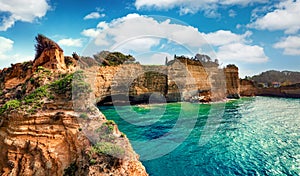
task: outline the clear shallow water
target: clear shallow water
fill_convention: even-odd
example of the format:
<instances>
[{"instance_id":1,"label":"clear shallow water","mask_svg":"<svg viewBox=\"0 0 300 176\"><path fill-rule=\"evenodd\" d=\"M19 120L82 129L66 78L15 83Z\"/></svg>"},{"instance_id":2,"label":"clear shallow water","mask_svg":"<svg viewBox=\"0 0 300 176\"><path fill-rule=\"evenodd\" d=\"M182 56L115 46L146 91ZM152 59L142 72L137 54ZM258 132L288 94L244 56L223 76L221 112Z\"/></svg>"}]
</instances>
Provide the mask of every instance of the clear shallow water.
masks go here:
<instances>
[{"instance_id":1,"label":"clear shallow water","mask_svg":"<svg viewBox=\"0 0 300 176\"><path fill-rule=\"evenodd\" d=\"M176 148L170 152L165 154L161 157L155 159L142 161L147 170L150 175L160 176L171 175L242 175L300 175L300 99L269 98L267 97L257 97L253 98L245 98L224 103L220 103L222 115L218 118L214 119L208 115L212 113L213 105L201 104L173 103L165 105L134 106L113 107L99 107L108 119L114 120L119 126L120 130L124 132L131 141L147 141L160 138L172 130L176 131L173 136L166 140L176 142ZM153 145L146 145L142 146L133 142L133 147L139 154L144 155L153 151ZM209 140L203 145L199 145L199 139L207 134ZM180 139L180 135L185 133L189 134L184 141L177 140L176 135ZM157 152L165 149L161 145L154 145ZM179 117L181 119L183 126L175 127ZM190 132L189 128L184 128L185 124L194 124ZM192 111L198 111L195 119ZM135 117L131 112L135 112ZM185 112L180 115L183 110Z\"/></svg>"}]
</instances>

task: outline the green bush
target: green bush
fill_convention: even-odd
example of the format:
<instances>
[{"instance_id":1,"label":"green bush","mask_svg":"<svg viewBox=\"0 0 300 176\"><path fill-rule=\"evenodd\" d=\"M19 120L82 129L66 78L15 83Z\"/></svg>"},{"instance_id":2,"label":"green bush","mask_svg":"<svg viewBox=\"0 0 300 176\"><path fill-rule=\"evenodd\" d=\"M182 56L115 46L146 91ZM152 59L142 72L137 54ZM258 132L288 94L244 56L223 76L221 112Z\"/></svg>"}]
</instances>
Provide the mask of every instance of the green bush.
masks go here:
<instances>
[{"instance_id":1,"label":"green bush","mask_svg":"<svg viewBox=\"0 0 300 176\"><path fill-rule=\"evenodd\" d=\"M46 69L42 66L38 66L37 69L39 71L44 71Z\"/></svg>"},{"instance_id":2,"label":"green bush","mask_svg":"<svg viewBox=\"0 0 300 176\"><path fill-rule=\"evenodd\" d=\"M79 117L83 119L87 119L88 117L89 116L85 113L81 113Z\"/></svg>"},{"instance_id":3,"label":"green bush","mask_svg":"<svg viewBox=\"0 0 300 176\"><path fill-rule=\"evenodd\" d=\"M105 122L100 126L102 127L99 127L96 131L98 134L99 132L101 136L106 136L112 134L112 133L114 129L115 122L113 120L109 120Z\"/></svg>"},{"instance_id":4,"label":"green bush","mask_svg":"<svg viewBox=\"0 0 300 176\"><path fill-rule=\"evenodd\" d=\"M94 153L107 155L115 157L124 157L125 155L125 150L121 147L117 145L110 142L99 142L95 144L92 148L91 152Z\"/></svg>"},{"instance_id":5,"label":"green bush","mask_svg":"<svg viewBox=\"0 0 300 176\"><path fill-rule=\"evenodd\" d=\"M107 127L110 132L112 132L114 128L115 122L113 120L109 120L104 123Z\"/></svg>"},{"instance_id":6,"label":"green bush","mask_svg":"<svg viewBox=\"0 0 300 176\"><path fill-rule=\"evenodd\" d=\"M65 92L70 91L72 90L72 86L73 74L70 74L68 75L63 78L56 81L51 84L51 88L57 93L62 94L67 93Z\"/></svg>"},{"instance_id":7,"label":"green bush","mask_svg":"<svg viewBox=\"0 0 300 176\"><path fill-rule=\"evenodd\" d=\"M30 99L37 100L35 99L40 99L45 97L49 97L49 95L48 86L46 85L41 87L40 87L35 90L30 94L25 97L24 99L25 101Z\"/></svg>"},{"instance_id":8,"label":"green bush","mask_svg":"<svg viewBox=\"0 0 300 176\"><path fill-rule=\"evenodd\" d=\"M51 88L57 93L62 94L66 93L68 91L75 93L90 93L91 91L90 85L84 81L85 75L84 77L83 71L76 71L75 73L69 74L60 79L56 81L51 84ZM72 89L73 87L73 90Z\"/></svg>"},{"instance_id":9,"label":"green bush","mask_svg":"<svg viewBox=\"0 0 300 176\"><path fill-rule=\"evenodd\" d=\"M10 100L6 102L0 109L0 114L4 113L6 110L17 109L21 106L21 102L18 100Z\"/></svg>"},{"instance_id":10,"label":"green bush","mask_svg":"<svg viewBox=\"0 0 300 176\"><path fill-rule=\"evenodd\" d=\"M94 159L92 159L88 162L92 165L96 164L97 161Z\"/></svg>"}]
</instances>

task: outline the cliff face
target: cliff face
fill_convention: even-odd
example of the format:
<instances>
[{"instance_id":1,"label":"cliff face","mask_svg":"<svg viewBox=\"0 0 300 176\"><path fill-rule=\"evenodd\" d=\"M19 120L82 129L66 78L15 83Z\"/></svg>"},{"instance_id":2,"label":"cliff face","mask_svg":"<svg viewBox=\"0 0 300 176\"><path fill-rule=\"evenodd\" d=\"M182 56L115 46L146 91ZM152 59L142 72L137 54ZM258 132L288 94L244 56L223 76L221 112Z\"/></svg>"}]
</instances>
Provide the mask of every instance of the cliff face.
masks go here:
<instances>
[{"instance_id":1,"label":"cliff face","mask_svg":"<svg viewBox=\"0 0 300 176\"><path fill-rule=\"evenodd\" d=\"M222 100L227 97L232 98L239 98L239 87L238 68L234 66L228 67L223 70L214 65L210 66L205 66L199 61L195 61L188 59L177 59L168 64L168 66L145 66L138 64L127 64L116 66L106 66L90 68L89 70L98 70L91 75L93 85L96 99L99 104L111 104L113 100L116 103L147 103L148 100L153 102L194 101L201 101L205 102Z\"/></svg>"},{"instance_id":2,"label":"cliff face","mask_svg":"<svg viewBox=\"0 0 300 176\"><path fill-rule=\"evenodd\" d=\"M0 147L0 175L118 175L147 175L145 169L138 160L138 156L133 150L126 136L122 134L114 123L108 121L99 111L90 100L90 96L91 90L85 79L85 73L80 71L75 71L76 64L76 59L69 57L64 57L61 49L53 46L43 50L33 62L12 65L12 67L0 71ZM105 150L98 146L105 145ZM80 105L75 101L81 101Z\"/></svg>"},{"instance_id":3,"label":"cliff face","mask_svg":"<svg viewBox=\"0 0 300 176\"><path fill-rule=\"evenodd\" d=\"M241 79L240 82L240 95L243 96L255 96L257 93L257 89L254 84L253 81L244 79Z\"/></svg>"},{"instance_id":4,"label":"cliff face","mask_svg":"<svg viewBox=\"0 0 300 176\"><path fill-rule=\"evenodd\" d=\"M94 84L93 86L96 99L97 103L105 103L110 102L113 98L115 103L129 103L129 101L140 103L147 102L151 93L155 92L161 95L166 95L167 89L167 74L167 67L163 66L144 66L137 64L124 64L126 65L115 66L111 66L91 68L88 70L93 70L97 69L99 71L91 75L91 78L96 78L90 82Z\"/></svg>"},{"instance_id":5,"label":"cliff face","mask_svg":"<svg viewBox=\"0 0 300 176\"><path fill-rule=\"evenodd\" d=\"M229 98L239 98L240 90L240 85L238 71L238 67L237 67L234 65L228 65L224 70L226 77L227 96Z\"/></svg>"}]
</instances>

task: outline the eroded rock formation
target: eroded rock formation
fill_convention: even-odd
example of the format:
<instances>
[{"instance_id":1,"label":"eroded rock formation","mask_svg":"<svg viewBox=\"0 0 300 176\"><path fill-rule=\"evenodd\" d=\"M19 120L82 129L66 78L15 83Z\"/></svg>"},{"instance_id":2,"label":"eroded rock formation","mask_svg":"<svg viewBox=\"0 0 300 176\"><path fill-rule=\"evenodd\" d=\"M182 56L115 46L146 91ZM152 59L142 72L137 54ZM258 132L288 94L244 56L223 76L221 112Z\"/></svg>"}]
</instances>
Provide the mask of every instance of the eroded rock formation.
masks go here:
<instances>
[{"instance_id":1,"label":"eroded rock formation","mask_svg":"<svg viewBox=\"0 0 300 176\"><path fill-rule=\"evenodd\" d=\"M126 136L120 132L115 124L106 120L106 119L99 111L90 100L90 96L91 90L85 79L84 73L80 71L75 71L77 62L75 57L64 57L62 49L51 40L39 37L38 43L42 41L34 61L20 64L15 64L10 67L0 71L0 152L0 175L49 175L53 176L68 175L147 175L145 169L139 161L138 156L133 150ZM104 145L105 151L101 145Z\"/></svg>"},{"instance_id":2,"label":"eroded rock formation","mask_svg":"<svg viewBox=\"0 0 300 176\"><path fill-rule=\"evenodd\" d=\"M241 79L240 82L240 95L243 96L255 96L257 93L257 88L255 86L253 81L245 79Z\"/></svg>"},{"instance_id":3,"label":"eroded rock formation","mask_svg":"<svg viewBox=\"0 0 300 176\"><path fill-rule=\"evenodd\" d=\"M177 59L170 61L167 66L146 66L138 64L125 64L117 66L109 66L93 67L87 70L96 70L91 76L92 80L91 81L97 102L104 104L111 104L113 100L116 103L148 103L148 101L157 102L167 102L188 101L203 102L218 101L227 97L232 98L239 98L239 85L238 68L232 65L222 69L218 68L218 65L204 63L198 60L194 60L186 58L177 58Z\"/></svg>"},{"instance_id":4,"label":"eroded rock formation","mask_svg":"<svg viewBox=\"0 0 300 176\"><path fill-rule=\"evenodd\" d=\"M239 98L240 90L239 91L240 87L239 76L238 71L238 67L234 65L228 65L224 70L226 77L227 97L230 98Z\"/></svg>"}]
</instances>

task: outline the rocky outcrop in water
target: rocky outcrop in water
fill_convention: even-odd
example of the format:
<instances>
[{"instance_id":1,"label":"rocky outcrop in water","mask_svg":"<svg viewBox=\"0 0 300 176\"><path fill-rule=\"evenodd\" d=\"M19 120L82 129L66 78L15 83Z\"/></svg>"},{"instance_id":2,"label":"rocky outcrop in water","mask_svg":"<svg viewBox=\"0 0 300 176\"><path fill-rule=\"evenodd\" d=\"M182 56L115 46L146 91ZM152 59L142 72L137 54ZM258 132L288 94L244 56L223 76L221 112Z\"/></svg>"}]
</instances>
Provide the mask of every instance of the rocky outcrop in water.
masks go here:
<instances>
[{"instance_id":1,"label":"rocky outcrop in water","mask_svg":"<svg viewBox=\"0 0 300 176\"><path fill-rule=\"evenodd\" d=\"M228 98L239 98L240 96L240 87L239 76L238 67L234 65L228 65L224 70L226 79L227 95Z\"/></svg>"}]
</instances>

